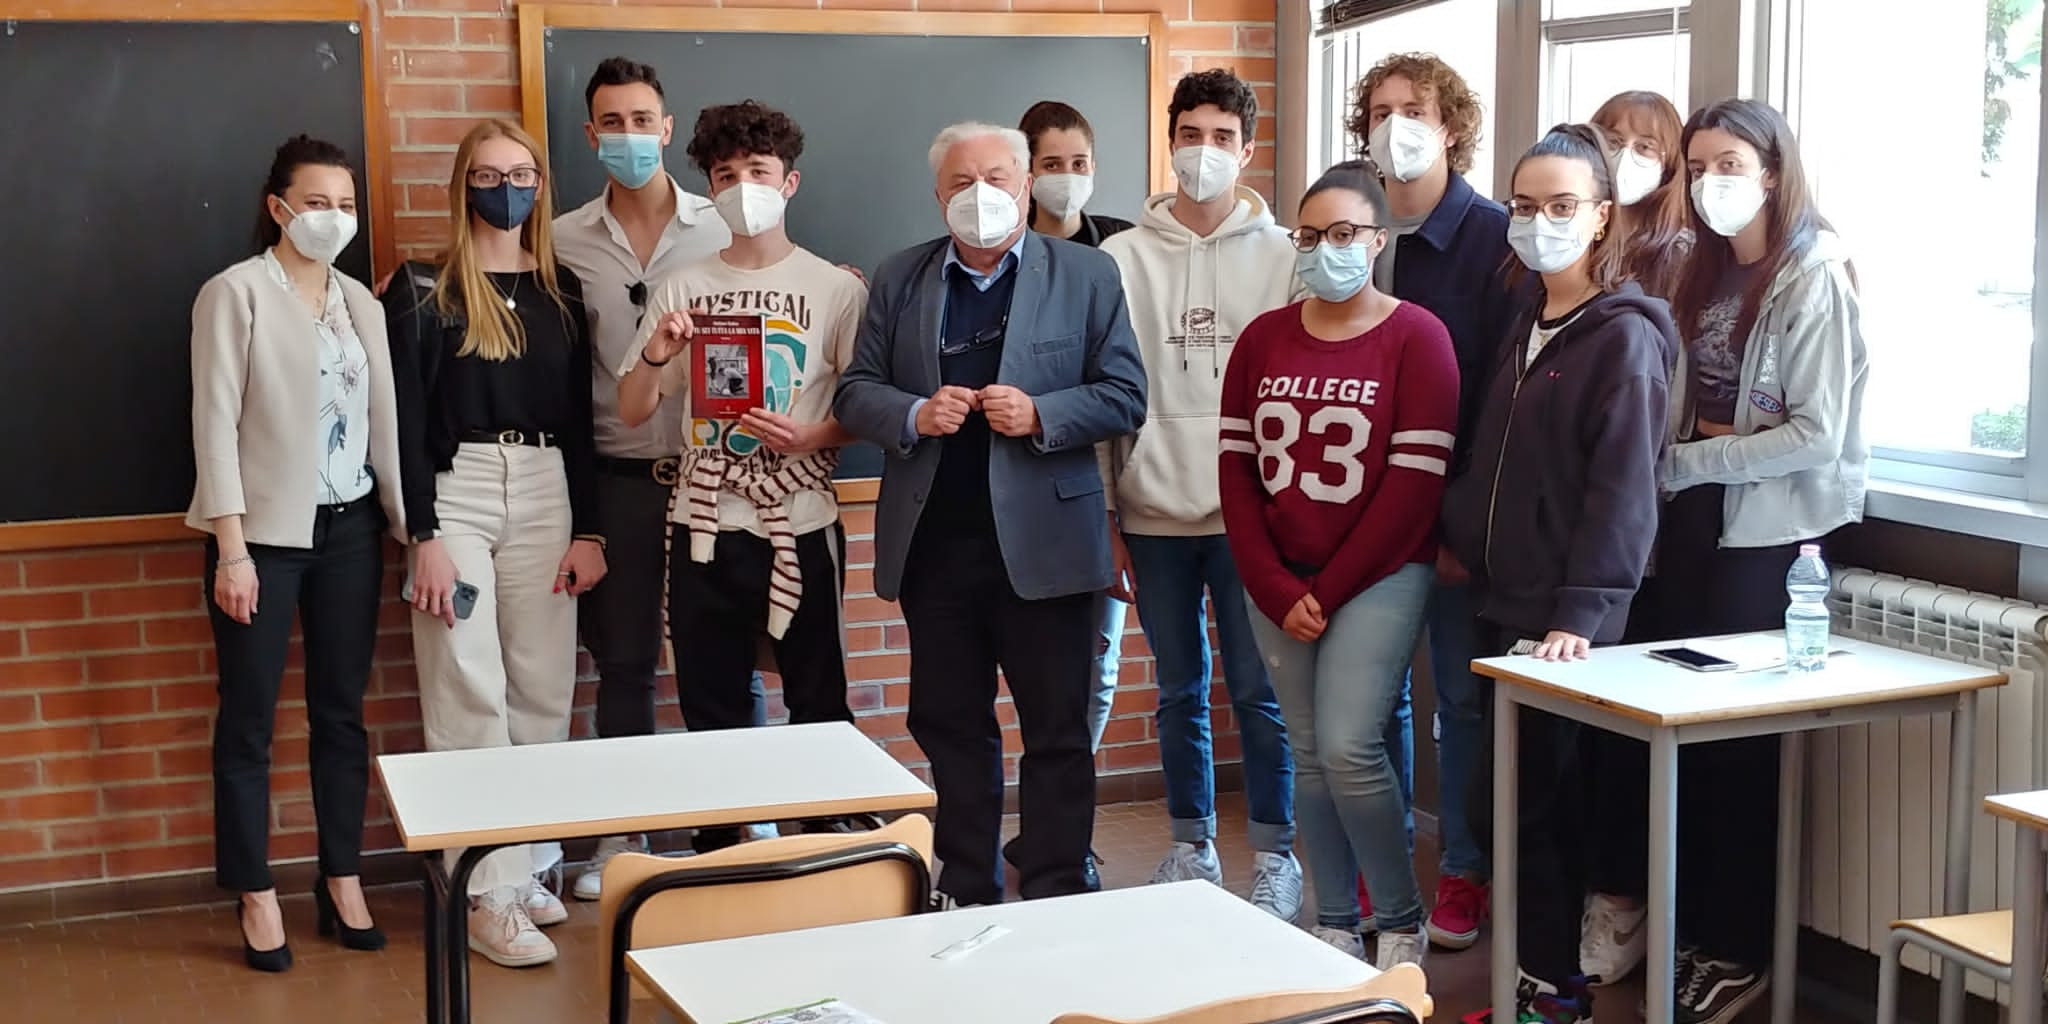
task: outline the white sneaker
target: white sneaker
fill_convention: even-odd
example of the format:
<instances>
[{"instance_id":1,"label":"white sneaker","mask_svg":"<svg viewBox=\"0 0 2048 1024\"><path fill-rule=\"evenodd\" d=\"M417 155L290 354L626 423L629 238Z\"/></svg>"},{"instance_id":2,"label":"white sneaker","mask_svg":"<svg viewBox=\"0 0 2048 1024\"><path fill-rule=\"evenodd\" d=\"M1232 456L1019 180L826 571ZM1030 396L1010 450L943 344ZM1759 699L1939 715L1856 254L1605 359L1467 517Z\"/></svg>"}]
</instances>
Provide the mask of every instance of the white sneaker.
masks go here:
<instances>
[{"instance_id":1,"label":"white sneaker","mask_svg":"<svg viewBox=\"0 0 2048 1024\"><path fill-rule=\"evenodd\" d=\"M1612 985L1629 975L1645 958L1647 941L1646 908L1640 905L1630 907L1618 897L1594 892L1588 897L1582 920L1580 955L1581 969L1592 986Z\"/></svg>"},{"instance_id":2,"label":"white sneaker","mask_svg":"<svg viewBox=\"0 0 2048 1024\"><path fill-rule=\"evenodd\" d=\"M1412 963L1421 966L1424 962L1428 941L1425 934L1419 930L1415 932L1401 932L1381 931L1378 936L1378 945L1375 967L1384 972L1399 964Z\"/></svg>"},{"instance_id":3,"label":"white sneaker","mask_svg":"<svg viewBox=\"0 0 2048 1024\"><path fill-rule=\"evenodd\" d=\"M1342 929L1318 925L1311 930L1312 936L1355 959L1363 960L1365 955L1365 946L1363 936L1356 930L1349 931Z\"/></svg>"},{"instance_id":4,"label":"white sneaker","mask_svg":"<svg viewBox=\"0 0 2048 1024\"><path fill-rule=\"evenodd\" d=\"M573 896L579 900L592 901L600 899L602 894L602 873L609 861L618 854L628 852L646 853L645 839L642 835L605 837L599 840L595 853L576 880L573 887Z\"/></svg>"},{"instance_id":5,"label":"white sneaker","mask_svg":"<svg viewBox=\"0 0 2048 1024\"><path fill-rule=\"evenodd\" d=\"M1152 885L1189 880L1201 880L1221 885L1224 877L1213 841L1198 845L1189 843L1175 842L1170 853L1159 865L1151 879Z\"/></svg>"},{"instance_id":6,"label":"white sneaker","mask_svg":"<svg viewBox=\"0 0 2048 1024\"><path fill-rule=\"evenodd\" d=\"M568 913L564 905L542 878L537 876L521 892L521 902L528 917L535 926L548 927L567 921Z\"/></svg>"},{"instance_id":7,"label":"white sneaker","mask_svg":"<svg viewBox=\"0 0 2048 1024\"><path fill-rule=\"evenodd\" d=\"M742 833L744 841L753 841L776 838L780 836L779 827L773 823L765 823L745 826Z\"/></svg>"},{"instance_id":8,"label":"white sneaker","mask_svg":"<svg viewBox=\"0 0 2048 1024\"><path fill-rule=\"evenodd\" d=\"M1254 854L1254 874L1249 901L1255 906L1284 921L1292 923L1299 914L1302 903L1303 876L1301 866L1291 853L1274 853L1261 851Z\"/></svg>"},{"instance_id":9,"label":"white sneaker","mask_svg":"<svg viewBox=\"0 0 2048 1024\"><path fill-rule=\"evenodd\" d=\"M531 922L517 888L501 887L474 899L468 914L468 947L494 963L508 967L523 967L545 964L557 958L556 946Z\"/></svg>"}]
</instances>

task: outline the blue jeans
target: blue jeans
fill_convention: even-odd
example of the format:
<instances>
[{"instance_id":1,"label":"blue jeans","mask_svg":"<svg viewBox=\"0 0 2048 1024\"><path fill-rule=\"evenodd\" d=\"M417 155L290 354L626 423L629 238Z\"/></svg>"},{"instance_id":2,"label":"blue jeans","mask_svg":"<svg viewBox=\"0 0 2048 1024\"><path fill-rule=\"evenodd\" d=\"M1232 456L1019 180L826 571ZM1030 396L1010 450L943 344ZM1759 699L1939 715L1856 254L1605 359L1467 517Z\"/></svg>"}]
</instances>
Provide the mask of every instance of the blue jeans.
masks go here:
<instances>
[{"instance_id":1,"label":"blue jeans","mask_svg":"<svg viewBox=\"0 0 2048 1024\"><path fill-rule=\"evenodd\" d=\"M1287 720L1298 777L1296 805L1307 871L1316 895L1318 925L1356 931L1361 918L1354 881L1362 870L1371 893L1376 927L1381 931L1413 930L1423 919L1423 903L1403 827L1408 810L1386 735L1423 622L1433 575L1432 566L1410 563L1329 614L1326 630L1315 643L1300 643L1260 614L1252 623Z\"/></svg>"},{"instance_id":2,"label":"blue jeans","mask_svg":"<svg viewBox=\"0 0 2048 1024\"><path fill-rule=\"evenodd\" d=\"M1440 872L1485 881L1490 875L1489 857L1476 838L1470 803L1477 772L1481 771L1489 738L1487 716L1491 686L1469 670L1473 656L1473 622L1468 585L1437 585L1433 587L1428 610L1428 639L1432 677L1437 698L1437 750L1439 762L1439 829L1441 841Z\"/></svg>"},{"instance_id":3,"label":"blue jeans","mask_svg":"<svg viewBox=\"0 0 2048 1024\"><path fill-rule=\"evenodd\" d=\"M1239 728L1251 847L1258 851L1287 852L1293 847L1293 766L1289 757L1287 731L1249 621L1248 605L1225 536L1177 537L1125 535L1137 584L1136 603L1142 628L1154 657L1158 689L1157 725L1173 840L1199 844L1215 837L1214 782L1209 705L1212 660L1203 597L1207 589L1217 621L1224 677Z\"/></svg>"},{"instance_id":4,"label":"blue jeans","mask_svg":"<svg viewBox=\"0 0 2048 1024\"><path fill-rule=\"evenodd\" d=\"M1120 673L1122 639L1126 628L1128 603L1106 596L1103 600L1098 641L1099 662L1097 684L1093 692L1088 712L1088 721L1091 737L1091 751L1099 751L1105 729L1111 713Z\"/></svg>"}]
</instances>

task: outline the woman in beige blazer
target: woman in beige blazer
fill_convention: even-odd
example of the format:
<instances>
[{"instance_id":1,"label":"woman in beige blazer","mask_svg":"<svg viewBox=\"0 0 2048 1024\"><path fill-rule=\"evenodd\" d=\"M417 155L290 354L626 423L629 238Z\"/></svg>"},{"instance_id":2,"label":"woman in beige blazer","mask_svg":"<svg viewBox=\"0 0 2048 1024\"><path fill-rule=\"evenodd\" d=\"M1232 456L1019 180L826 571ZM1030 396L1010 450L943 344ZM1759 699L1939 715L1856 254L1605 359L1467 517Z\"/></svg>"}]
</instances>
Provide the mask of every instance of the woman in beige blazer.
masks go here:
<instances>
[{"instance_id":1,"label":"woman in beige blazer","mask_svg":"<svg viewBox=\"0 0 2048 1024\"><path fill-rule=\"evenodd\" d=\"M403 539L396 409L385 319L372 293L331 265L356 235L355 186L345 153L332 144L299 135L278 148L261 203L258 254L219 273L202 288L193 311L192 364L196 488L186 522L205 533L220 698L213 745L217 882L239 895L245 959L253 969L282 972L292 964L267 859L271 732L295 618L302 627L311 775L321 878L315 886L319 931L354 949L376 950L385 944L364 903L358 872L368 773L368 749L362 709L375 641L386 529Z\"/></svg>"}]
</instances>

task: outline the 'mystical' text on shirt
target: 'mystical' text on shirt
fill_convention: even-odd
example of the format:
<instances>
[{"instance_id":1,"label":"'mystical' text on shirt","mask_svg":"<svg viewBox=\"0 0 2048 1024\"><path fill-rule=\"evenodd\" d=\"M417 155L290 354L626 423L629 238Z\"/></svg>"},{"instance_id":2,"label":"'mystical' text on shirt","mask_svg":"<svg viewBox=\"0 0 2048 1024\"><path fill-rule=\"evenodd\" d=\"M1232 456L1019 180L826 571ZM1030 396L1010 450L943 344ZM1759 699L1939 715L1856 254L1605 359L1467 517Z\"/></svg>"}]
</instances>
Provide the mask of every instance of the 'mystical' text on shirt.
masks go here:
<instances>
[{"instance_id":1,"label":"'mystical' text on shirt","mask_svg":"<svg viewBox=\"0 0 2048 1024\"><path fill-rule=\"evenodd\" d=\"M807 335L811 327L811 313L807 297L791 292L755 290L750 289L711 294L695 297L692 307L708 314L756 314L785 319L795 323Z\"/></svg>"}]
</instances>

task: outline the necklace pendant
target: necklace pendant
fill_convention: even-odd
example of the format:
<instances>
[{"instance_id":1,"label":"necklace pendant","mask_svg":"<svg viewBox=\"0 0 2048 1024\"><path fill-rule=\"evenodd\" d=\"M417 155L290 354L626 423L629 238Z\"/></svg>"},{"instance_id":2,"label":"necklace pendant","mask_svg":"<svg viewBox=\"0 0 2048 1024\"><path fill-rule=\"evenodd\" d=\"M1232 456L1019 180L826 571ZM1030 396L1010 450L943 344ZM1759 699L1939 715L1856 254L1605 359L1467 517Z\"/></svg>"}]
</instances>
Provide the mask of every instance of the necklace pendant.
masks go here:
<instances>
[{"instance_id":1,"label":"necklace pendant","mask_svg":"<svg viewBox=\"0 0 2048 1024\"><path fill-rule=\"evenodd\" d=\"M507 297L505 301L508 310L516 310L517 306L516 299L509 297Z\"/></svg>"}]
</instances>

